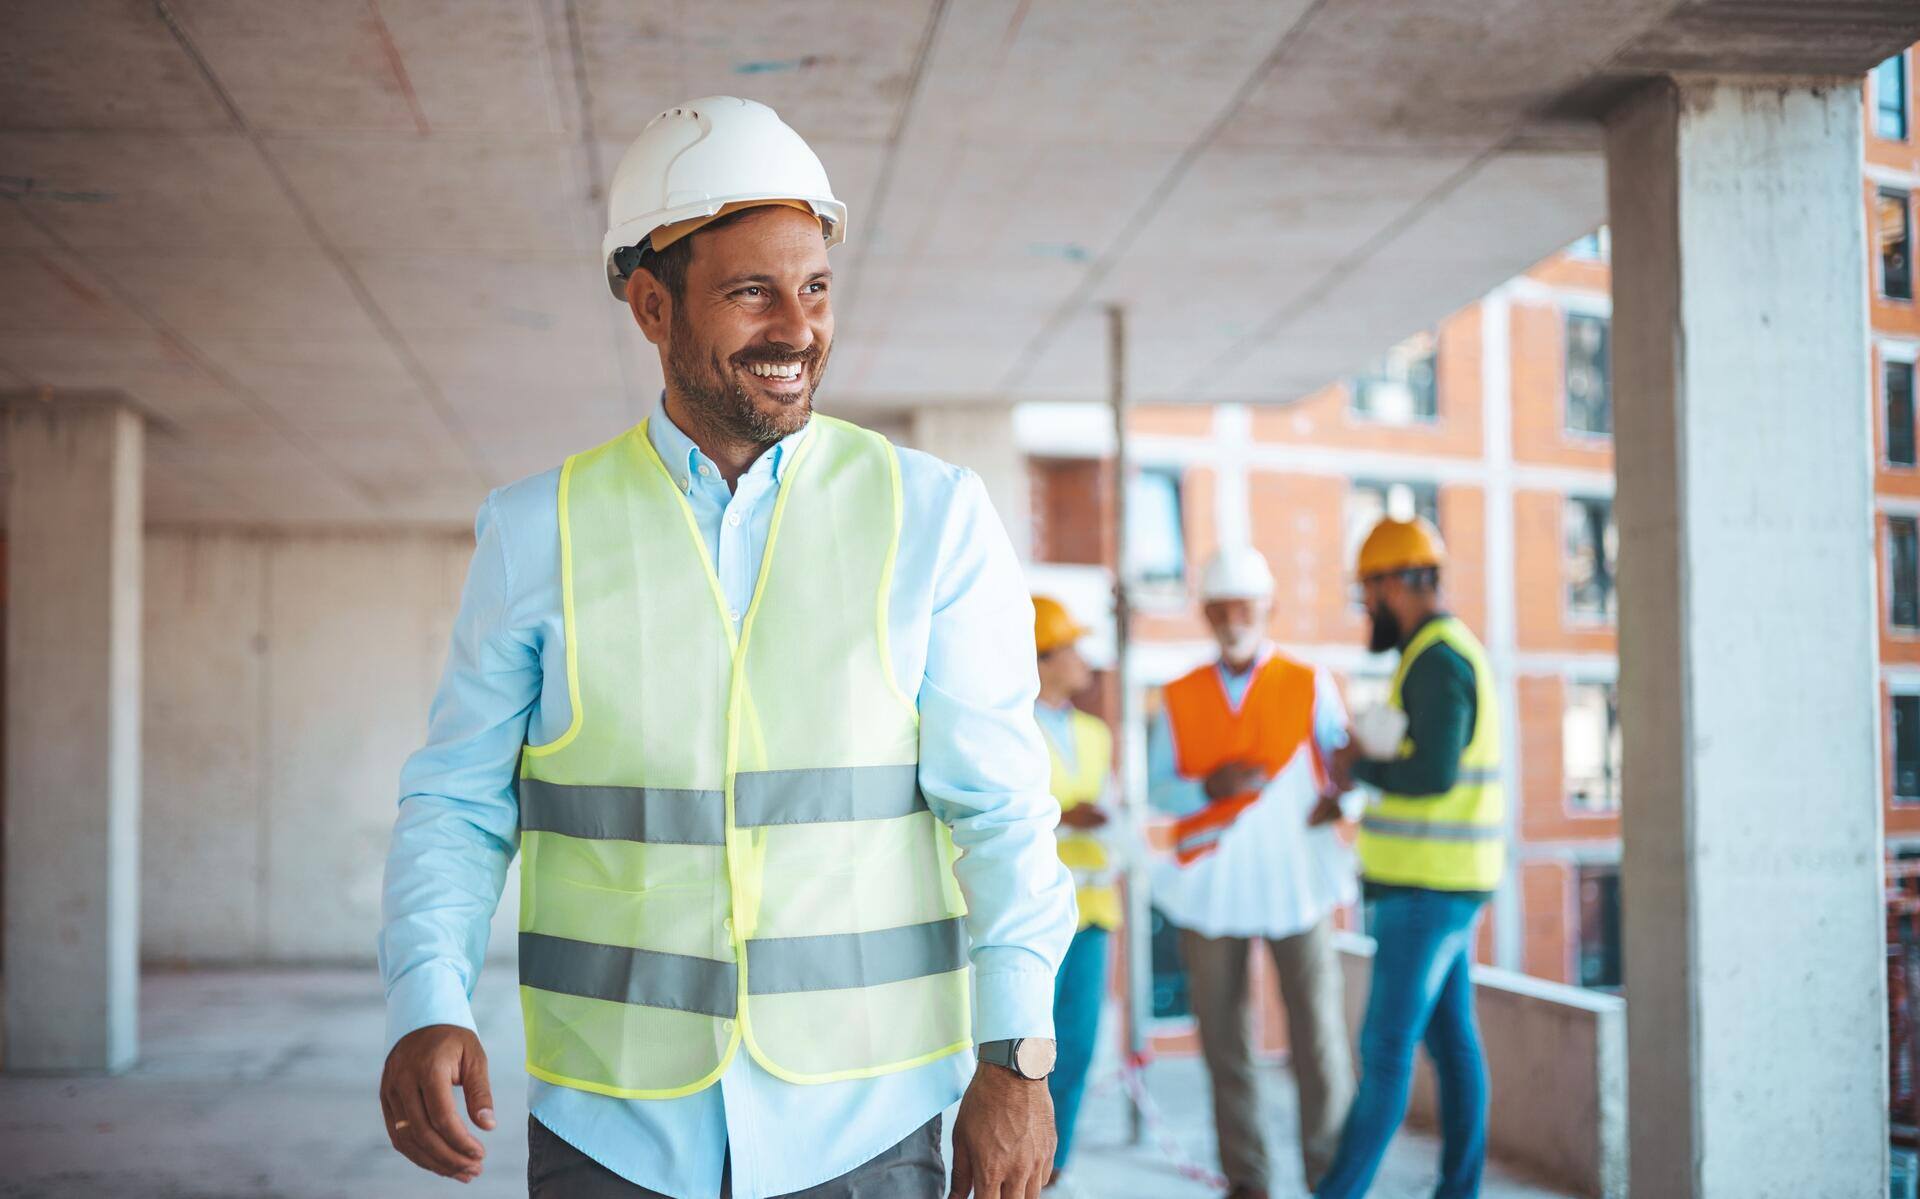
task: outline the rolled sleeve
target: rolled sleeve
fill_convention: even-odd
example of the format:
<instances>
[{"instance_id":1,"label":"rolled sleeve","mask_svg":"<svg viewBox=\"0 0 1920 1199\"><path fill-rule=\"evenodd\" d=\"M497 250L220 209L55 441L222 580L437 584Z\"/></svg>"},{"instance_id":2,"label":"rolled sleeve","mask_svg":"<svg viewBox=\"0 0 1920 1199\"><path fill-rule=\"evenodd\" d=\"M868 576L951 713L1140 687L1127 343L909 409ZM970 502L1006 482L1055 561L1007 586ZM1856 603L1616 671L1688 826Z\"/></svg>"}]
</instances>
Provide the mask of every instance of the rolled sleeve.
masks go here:
<instances>
[{"instance_id":1,"label":"rolled sleeve","mask_svg":"<svg viewBox=\"0 0 1920 1199\"><path fill-rule=\"evenodd\" d=\"M516 767L540 681L537 649L508 629L507 611L511 584L491 496L476 519L476 546L455 624L447 661L431 710L426 743L407 760L401 775L399 809L386 863L377 957L386 991L388 1046L416 1028L445 1023L473 1028L470 1000L484 957L492 920L517 843Z\"/></svg>"},{"instance_id":2,"label":"rolled sleeve","mask_svg":"<svg viewBox=\"0 0 1920 1199\"><path fill-rule=\"evenodd\" d=\"M967 903L975 983L977 1041L1052 1035L1053 980L1078 920L1071 878L1059 859L1053 833L1060 811L1050 792L1049 760L1033 711L1038 685L1033 648L1031 602L1014 552L977 476L963 478L944 525L925 672L920 691L920 781L932 812L949 827L961 855L954 870Z\"/></svg>"}]
</instances>

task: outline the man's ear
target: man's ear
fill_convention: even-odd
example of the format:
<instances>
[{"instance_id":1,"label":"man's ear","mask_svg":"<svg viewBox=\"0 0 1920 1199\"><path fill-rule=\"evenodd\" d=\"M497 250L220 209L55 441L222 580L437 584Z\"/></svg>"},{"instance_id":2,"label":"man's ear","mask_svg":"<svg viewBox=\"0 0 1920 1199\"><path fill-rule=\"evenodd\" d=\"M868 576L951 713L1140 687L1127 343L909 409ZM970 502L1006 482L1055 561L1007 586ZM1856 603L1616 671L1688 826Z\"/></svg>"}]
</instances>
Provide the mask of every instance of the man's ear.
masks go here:
<instances>
[{"instance_id":1,"label":"man's ear","mask_svg":"<svg viewBox=\"0 0 1920 1199\"><path fill-rule=\"evenodd\" d=\"M628 275L626 295L633 318L651 344L664 347L667 341L672 315L672 296L651 272L642 267L637 267Z\"/></svg>"}]
</instances>

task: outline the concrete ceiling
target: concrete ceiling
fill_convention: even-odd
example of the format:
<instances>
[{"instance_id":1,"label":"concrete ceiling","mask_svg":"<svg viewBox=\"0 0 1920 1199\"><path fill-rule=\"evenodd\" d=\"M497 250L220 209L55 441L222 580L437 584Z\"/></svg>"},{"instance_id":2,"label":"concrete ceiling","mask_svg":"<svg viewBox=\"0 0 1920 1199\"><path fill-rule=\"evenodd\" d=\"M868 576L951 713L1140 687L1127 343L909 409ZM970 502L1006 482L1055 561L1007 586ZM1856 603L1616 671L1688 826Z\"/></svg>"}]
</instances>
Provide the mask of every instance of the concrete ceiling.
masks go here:
<instances>
[{"instance_id":1,"label":"concrete ceiling","mask_svg":"<svg viewBox=\"0 0 1920 1199\"><path fill-rule=\"evenodd\" d=\"M1674 68L1857 72L1920 35L1920 7L1907 0L1181 0L0 0L0 389L122 390L152 415L148 508L153 521L339 525L465 522L483 492L612 434L647 410L661 382L656 358L605 291L598 259L604 181L626 144L662 106L720 91L766 100L816 145L851 213L851 241L836 253L840 337L821 404L856 416L930 404L1103 397L1105 303L1130 307L1134 393L1144 400L1280 402L1308 392L1597 225L1604 215L1596 107L1636 78Z\"/></svg>"}]
</instances>

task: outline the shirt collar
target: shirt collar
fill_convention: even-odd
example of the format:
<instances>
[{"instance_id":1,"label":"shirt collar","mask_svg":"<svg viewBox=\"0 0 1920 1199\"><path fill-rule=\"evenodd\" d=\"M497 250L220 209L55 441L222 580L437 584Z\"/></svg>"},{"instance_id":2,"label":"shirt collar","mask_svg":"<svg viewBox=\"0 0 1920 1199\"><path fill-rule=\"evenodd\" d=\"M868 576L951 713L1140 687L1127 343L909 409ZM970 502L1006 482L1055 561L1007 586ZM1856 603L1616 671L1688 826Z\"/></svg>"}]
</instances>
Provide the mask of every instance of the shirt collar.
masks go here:
<instances>
[{"instance_id":1,"label":"shirt collar","mask_svg":"<svg viewBox=\"0 0 1920 1199\"><path fill-rule=\"evenodd\" d=\"M709 466L717 483L721 477L717 468L667 413L663 391L660 403L646 424L649 440L683 492L690 490L702 464ZM810 418L808 423L776 444L756 460L742 479L766 474L773 485L779 485L785 464L798 449L813 424Z\"/></svg>"}]
</instances>

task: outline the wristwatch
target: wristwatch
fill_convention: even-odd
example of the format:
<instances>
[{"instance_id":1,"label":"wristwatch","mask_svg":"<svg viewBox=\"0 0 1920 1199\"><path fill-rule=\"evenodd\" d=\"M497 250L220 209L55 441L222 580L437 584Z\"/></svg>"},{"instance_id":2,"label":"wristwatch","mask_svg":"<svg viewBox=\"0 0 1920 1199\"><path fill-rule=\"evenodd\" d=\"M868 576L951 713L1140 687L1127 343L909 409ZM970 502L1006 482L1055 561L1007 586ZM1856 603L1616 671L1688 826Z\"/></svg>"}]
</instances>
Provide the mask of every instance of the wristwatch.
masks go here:
<instances>
[{"instance_id":1,"label":"wristwatch","mask_svg":"<svg viewBox=\"0 0 1920 1199\"><path fill-rule=\"evenodd\" d=\"M980 1061L1001 1066L1028 1080L1043 1080L1053 1071L1056 1057L1056 1043L1050 1038L1018 1038L1014 1039L984 1042L979 1045L977 1055Z\"/></svg>"}]
</instances>

